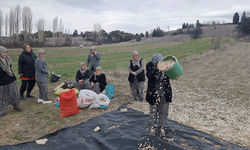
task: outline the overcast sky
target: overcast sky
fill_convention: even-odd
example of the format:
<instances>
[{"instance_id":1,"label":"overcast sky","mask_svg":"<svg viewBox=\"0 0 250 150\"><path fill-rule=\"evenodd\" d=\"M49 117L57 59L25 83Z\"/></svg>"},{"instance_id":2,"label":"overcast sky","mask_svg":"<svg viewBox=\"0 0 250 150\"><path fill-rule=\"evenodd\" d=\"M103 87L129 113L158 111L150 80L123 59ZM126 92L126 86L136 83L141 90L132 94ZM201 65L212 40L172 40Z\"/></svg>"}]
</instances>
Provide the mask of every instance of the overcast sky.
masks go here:
<instances>
[{"instance_id":1,"label":"overcast sky","mask_svg":"<svg viewBox=\"0 0 250 150\"><path fill-rule=\"evenodd\" d=\"M32 9L33 15L33 32L36 32L35 24L36 24L39 18L45 19L45 30L52 30L53 20L56 16L63 21L64 27L70 29L70 34L76 29L78 33L93 30L94 23L100 23L103 29L108 32L115 30L120 30L134 34L149 31L155 28L159 27L164 30L173 30L181 27L183 23L194 23L195 25L197 19L202 23L205 21L217 20L219 21L232 22L232 19L235 12L238 12L241 17L243 11L250 12L250 0L29 0L0 0L0 7L5 17L6 13L9 13L10 7L15 8L18 3L21 7L28 6Z\"/></svg>"}]
</instances>

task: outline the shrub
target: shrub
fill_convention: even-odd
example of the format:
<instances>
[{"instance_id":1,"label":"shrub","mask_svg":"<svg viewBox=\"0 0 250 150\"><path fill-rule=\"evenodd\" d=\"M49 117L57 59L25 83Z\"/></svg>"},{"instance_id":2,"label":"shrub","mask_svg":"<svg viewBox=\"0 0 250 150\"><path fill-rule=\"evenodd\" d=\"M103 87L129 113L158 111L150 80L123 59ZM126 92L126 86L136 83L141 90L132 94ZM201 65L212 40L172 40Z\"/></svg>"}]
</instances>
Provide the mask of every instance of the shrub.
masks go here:
<instances>
[{"instance_id":1,"label":"shrub","mask_svg":"<svg viewBox=\"0 0 250 150\"><path fill-rule=\"evenodd\" d=\"M139 41L141 41L141 36L139 35L137 35L136 39L137 43Z\"/></svg>"},{"instance_id":2,"label":"shrub","mask_svg":"<svg viewBox=\"0 0 250 150\"><path fill-rule=\"evenodd\" d=\"M191 30L189 30L189 34L191 34L190 37L191 35L192 39L196 39L200 37L203 33L203 30L199 27Z\"/></svg>"},{"instance_id":3,"label":"shrub","mask_svg":"<svg viewBox=\"0 0 250 150\"><path fill-rule=\"evenodd\" d=\"M154 37L163 37L165 35L164 31L159 28L161 27L157 27L157 29L154 29L152 35Z\"/></svg>"}]
</instances>

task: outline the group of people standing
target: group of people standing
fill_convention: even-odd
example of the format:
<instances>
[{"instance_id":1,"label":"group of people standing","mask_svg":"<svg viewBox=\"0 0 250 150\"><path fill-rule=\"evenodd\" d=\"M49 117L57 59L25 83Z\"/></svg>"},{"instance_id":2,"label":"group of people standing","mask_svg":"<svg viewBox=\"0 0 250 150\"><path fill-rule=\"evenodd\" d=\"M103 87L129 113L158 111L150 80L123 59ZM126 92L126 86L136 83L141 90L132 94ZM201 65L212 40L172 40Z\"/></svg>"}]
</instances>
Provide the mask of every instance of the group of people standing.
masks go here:
<instances>
[{"instance_id":1,"label":"group of people standing","mask_svg":"<svg viewBox=\"0 0 250 150\"><path fill-rule=\"evenodd\" d=\"M0 78L0 117L2 117L6 112L9 105L12 105L15 110L20 111L24 110L20 106L20 100L25 100L28 98L34 98L34 96L30 94L34 87L36 82L37 82L39 89L39 95L38 102L47 103L53 103L48 98L48 82L47 77L50 73L47 68L47 63L44 57L45 55L44 50L39 49L36 56L33 52L33 50L30 45L27 43L23 45L23 50L18 59L18 72L22 81L19 92L17 86L16 77L12 69L12 63L11 58L7 55L8 51L4 46L0 46ZM26 92L26 97L25 99L24 95L25 90Z\"/></svg>"},{"instance_id":2,"label":"group of people standing","mask_svg":"<svg viewBox=\"0 0 250 150\"><path fill-rule=\"evenodd\" d=\"M20 89L20 93L18 93L16 78L11 68L12 66L11 59L7 54L8 50L4 47L0 45L0 117L4 115L7 110L8 105L12 105L15 110L22 111L20 104L20 100L24 100L27 98L35 98L31 93L37 81L39 92L38 102L47 103L53 102L48 99L48 81L47 77L50 75L45 58L45 50L39 49L36 56L28 43L27 43L23 45L23 50L18 59L18 70L22 83ZM128 65L129 74L128 79L133 99L131 100L136 101L138 97L141 102L144 102L144 95L145 75L148 79L148 87L146 93L146 100L149 104L150 110L150 135L155 137L157 126L157 118L159 118L159 135L165 137L165 131L164 126L168 117L169 103L172 102L172 91L169 79L163 72L156 68L161 59L163 58L161 54L157 53L154 54L151 61L146 64L146 75L145 72L145 62L139 55L138 51L134 51L132 54L132 58ZM107 84L105 75L100 66L99 60L101 59L100 55L96 50L94 46L92 46L87 59L87 65L83 62L80 63L80 67L76 74L75 80L73 83L74 87L80 90L83 89L88 89L98 93L102 92ZM26 90L26 98L23 96ZM174 80L180 79L178 77Z\"/></svg>"},{"instance_id":3,"label":"group of people standing","mask_svg":"<svg viewBox=\"0 0 250 150\"><path fill-rule=\"evenodd\" d=\"M41 49L37 51L37 55L35 55L31 46L27 43L26 42L23 46L23 50L18 59L18 72L22 81L20 88L20 100L26 100L27 97L28 98L34 98L34 96L30 94L34 87L36 82L38 86L39 90L39 95L38 102L41 102L45 104L47 103L51 103L53 102L48 99L48 81L47 77L51 74L50 73L47 67L47 63L44 57L45 57L45 51ZM26 98L24 96L24 92L27 91L26 94Z\"/></svg>"}]
</instances>

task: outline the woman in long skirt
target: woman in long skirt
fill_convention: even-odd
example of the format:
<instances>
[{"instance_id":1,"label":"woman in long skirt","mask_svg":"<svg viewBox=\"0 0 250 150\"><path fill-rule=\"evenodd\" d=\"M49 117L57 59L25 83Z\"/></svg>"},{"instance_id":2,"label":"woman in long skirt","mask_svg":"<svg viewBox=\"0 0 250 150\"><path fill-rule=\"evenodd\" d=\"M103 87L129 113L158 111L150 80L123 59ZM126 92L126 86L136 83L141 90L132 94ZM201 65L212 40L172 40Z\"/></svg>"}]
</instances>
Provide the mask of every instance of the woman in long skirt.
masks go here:
<instances>
[{"instance_id":1,"label":"woman in long skirt","mask_svg":"<svg viewBox=\"0 0 250 150\"><path fill-rule=\"evenodd\" d=\"M6 112L9 105L12 105L14 109L18 111L22 111L22 108L18 105L20 105L20 99L16 81L16 77L11 68L12 67L12 63L10 57L6 55L8 51L5 47L1 46L0 47L0 117L2 117Z\"/></svg>"}]
</instances>

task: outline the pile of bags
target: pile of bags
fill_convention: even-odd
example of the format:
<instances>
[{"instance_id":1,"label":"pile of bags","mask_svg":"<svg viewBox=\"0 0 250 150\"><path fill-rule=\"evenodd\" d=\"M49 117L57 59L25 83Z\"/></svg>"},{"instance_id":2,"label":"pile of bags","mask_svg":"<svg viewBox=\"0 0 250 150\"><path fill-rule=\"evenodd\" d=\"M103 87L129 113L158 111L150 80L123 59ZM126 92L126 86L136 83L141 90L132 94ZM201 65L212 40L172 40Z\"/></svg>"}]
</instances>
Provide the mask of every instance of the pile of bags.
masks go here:
<instances>
[{"instance_id":1,"label":"pile of bags","mask_svg":"<svg viewBox=\"0 0 250 150\"><path fill-rule=\"evenodd\" d=\"M100 93L102 94L97 94L94 92L90 90L81 90L78 96L77 103L79 108L88 108L86 107L93 108L100 108L104 109L104 108L108 107L108 106L110 102L110 100L107 95Z\"/></svg>"},{"instance_id":2,"label":"pile of bags","mask_svg":"<svg viewBox=\"0 0 250 150\"><path fill-rule=\"evenodd\" d=\"M79 109L77 108L98 108L103 109L107 108L110 102L110 98L111 98L115 97L114 90L114 85L109 85L105 88L105 92L98 94L91 90L84 89L79 91L78 89L74 88L69 89L71 88L66 84L68 83L63 83L54 89L54 94L60 96L56 98L55 103L58 108L60 105L61 113L60 117L64 117L72 115L79 113ZM76 96L78 93L78 99L77 96Z\"/></svg>"}]
</instances>

